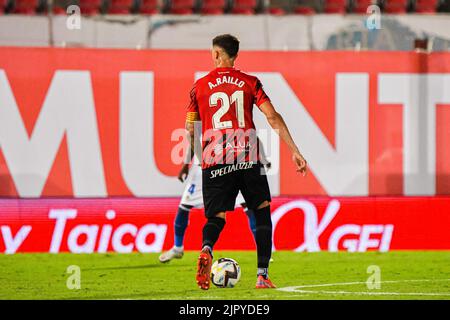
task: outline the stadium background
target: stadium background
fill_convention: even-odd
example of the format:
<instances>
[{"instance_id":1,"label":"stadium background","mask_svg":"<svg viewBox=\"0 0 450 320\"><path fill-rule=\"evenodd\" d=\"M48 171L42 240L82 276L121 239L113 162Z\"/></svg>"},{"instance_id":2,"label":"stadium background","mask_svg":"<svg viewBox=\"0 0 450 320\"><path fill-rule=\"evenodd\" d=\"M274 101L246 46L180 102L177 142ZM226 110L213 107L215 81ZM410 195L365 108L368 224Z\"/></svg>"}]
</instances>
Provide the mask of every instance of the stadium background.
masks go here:
<instances>
[{"instance_id":1,"label":"stadium background","mask_svg":"<svg viewBox=\"0 0 450 320\"><path fill-rule=\"evenodd\" d=\"M276 141L270 148L270 158L275 168L269 178L273 194L274 248L297 251L342 250L350 251L424 249L449 250L450 168L450 53L450 17L446 11L449 1L385 1L380 3L381 15L366 12L368 1L277 2L239 1L175 1L160 3L149 1L79 1L82 15L80 23L64 14L69 2L9 1L0 0L0 6L5 12L0 19L0 251L5 253L28 252L158 252L172 246L173 220L183 187L176 179L179 167L171 162L172 150L178 141L172 139L172 132L184 125L184 109L193 80L211 67L208 49L213 35L228 32L238 35L243 47L236 67L258 75L274 103L285 117L300 148L309 162L310 172L306 179L297 177L287 149ZM244 214L232 214L217 248L231 250L253 249L254 245ZM197 250L200 245L201 229L204 219L200 209L192 213L185 246L187 250ZM259 114L255 114L258 125L267 126ZM381 29L376 29L378 16Z\"/></svg>"}]
</instances>

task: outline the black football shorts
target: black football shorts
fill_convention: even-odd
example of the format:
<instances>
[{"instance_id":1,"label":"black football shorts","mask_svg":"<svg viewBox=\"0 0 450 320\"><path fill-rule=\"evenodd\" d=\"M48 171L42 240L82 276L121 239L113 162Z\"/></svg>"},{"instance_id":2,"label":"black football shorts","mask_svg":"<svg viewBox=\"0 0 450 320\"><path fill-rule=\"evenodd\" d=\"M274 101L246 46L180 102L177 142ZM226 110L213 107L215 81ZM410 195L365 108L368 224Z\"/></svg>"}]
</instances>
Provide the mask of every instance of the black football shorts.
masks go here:
<instances>
[{"instance_id":1,"label":"black football shorts","mask_svg":"<svg viewBox=\"0 0 450 320\"><path fill-rule=\"evenodd\" d=\"M212 167L203 169L202 174L202 188L205 213L206 217L212 217L221 212L230 211L234 210L236 198L240 190L249 209L256 209L259 205L265 201L271 201L270 191L264 167L261 163L249 162L242 162L235 164L228 164L216 165Z\"/></svg>"}]
</instances>

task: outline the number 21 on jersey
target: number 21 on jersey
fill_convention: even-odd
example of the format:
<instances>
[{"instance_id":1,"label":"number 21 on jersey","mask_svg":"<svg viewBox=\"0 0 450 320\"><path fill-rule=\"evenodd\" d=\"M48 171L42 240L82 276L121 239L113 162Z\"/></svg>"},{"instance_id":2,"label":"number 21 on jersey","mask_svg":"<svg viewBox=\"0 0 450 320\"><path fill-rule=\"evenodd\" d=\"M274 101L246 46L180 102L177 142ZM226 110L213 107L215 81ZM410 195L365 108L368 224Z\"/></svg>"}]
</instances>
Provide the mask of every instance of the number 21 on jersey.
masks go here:
<instances>
[{"instance_id":1,"label":"number 21 on jersey","mask_svg":"<svg viewBox=\"0 0 450 320\"><path fill-rule=\"evenodd\" d=\"M210 97L209 102L210 107L217 107L219 99L221 102L221 107L216 111L212 117L213 127L215 129L227 129L233 127L232 120L225 121L221 121L221 119L229 110L231 104L235 103L236 109L236 117L238 121L238 125L241 129L245 127L244 109L244 91L240 90L236 91L230 96L223 92L217 92L213 93Z\"/></svg>"}]
</instances>

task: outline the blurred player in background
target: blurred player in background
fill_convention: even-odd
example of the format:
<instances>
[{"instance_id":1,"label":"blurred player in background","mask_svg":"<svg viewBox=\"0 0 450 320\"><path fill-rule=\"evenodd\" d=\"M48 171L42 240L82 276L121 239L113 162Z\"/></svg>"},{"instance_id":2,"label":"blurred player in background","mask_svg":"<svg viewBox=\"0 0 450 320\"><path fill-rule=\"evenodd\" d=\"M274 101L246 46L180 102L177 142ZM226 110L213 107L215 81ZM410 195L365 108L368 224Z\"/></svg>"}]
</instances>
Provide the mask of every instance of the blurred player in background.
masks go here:
<instances>
[{"instance_id":1,"label":"blurred player in background","mask_svg":"<svg viewBox=\"0 0 450 320\"><path fill-rule=\"evenodd\" d=\"M213 248L225 225L226 212L234 209L237 193L241 192L249 209L253 209L256 221L257 269L256 288L275 288L268 276L268 268L272 250L272 225L270 209L271 196L264 168L259 157L258 146L252 111L254 104L263 112L272 128L276 130L290 150L298 172L306 174L307 164L293 140L282 117L274 108L264 90L260 81L255 77L244 73L234 68L234 63L239 50L239 41L233 36L228 34L215 37L212 42L212 58L216 68L207 75L196 81L191 91L191 97L186 116L186 128L189 133L192 150L196 150L195 141L195 123L201 121L202 129L202 183L205 213L207 221L203 229L203 238L202 249L198 259L196 279L198 286L204 290L209 290Z\"/></svg>"}]
</instances>

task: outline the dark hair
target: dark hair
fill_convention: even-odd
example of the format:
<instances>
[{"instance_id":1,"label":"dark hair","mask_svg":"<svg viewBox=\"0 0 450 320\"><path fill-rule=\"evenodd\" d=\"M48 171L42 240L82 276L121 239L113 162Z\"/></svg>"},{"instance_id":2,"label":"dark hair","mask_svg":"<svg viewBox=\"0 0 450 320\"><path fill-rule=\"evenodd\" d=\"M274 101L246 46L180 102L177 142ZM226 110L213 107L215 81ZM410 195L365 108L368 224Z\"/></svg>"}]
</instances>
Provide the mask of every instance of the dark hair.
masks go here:
<instances>
[{"instance_id":1,"label":"dark hair","mask_svg":"<svg viewBox=\"0 0 450 320\"><path fill-rule=\"evenodd\" d=\"M223 49L227 54L230 58L232 58L236 57L239 50L239 40L234 36L230 34L222 34L224 35L219 35L215 37L212 41L213 46L217 46Z\"/></svg>"}]
</instances>

